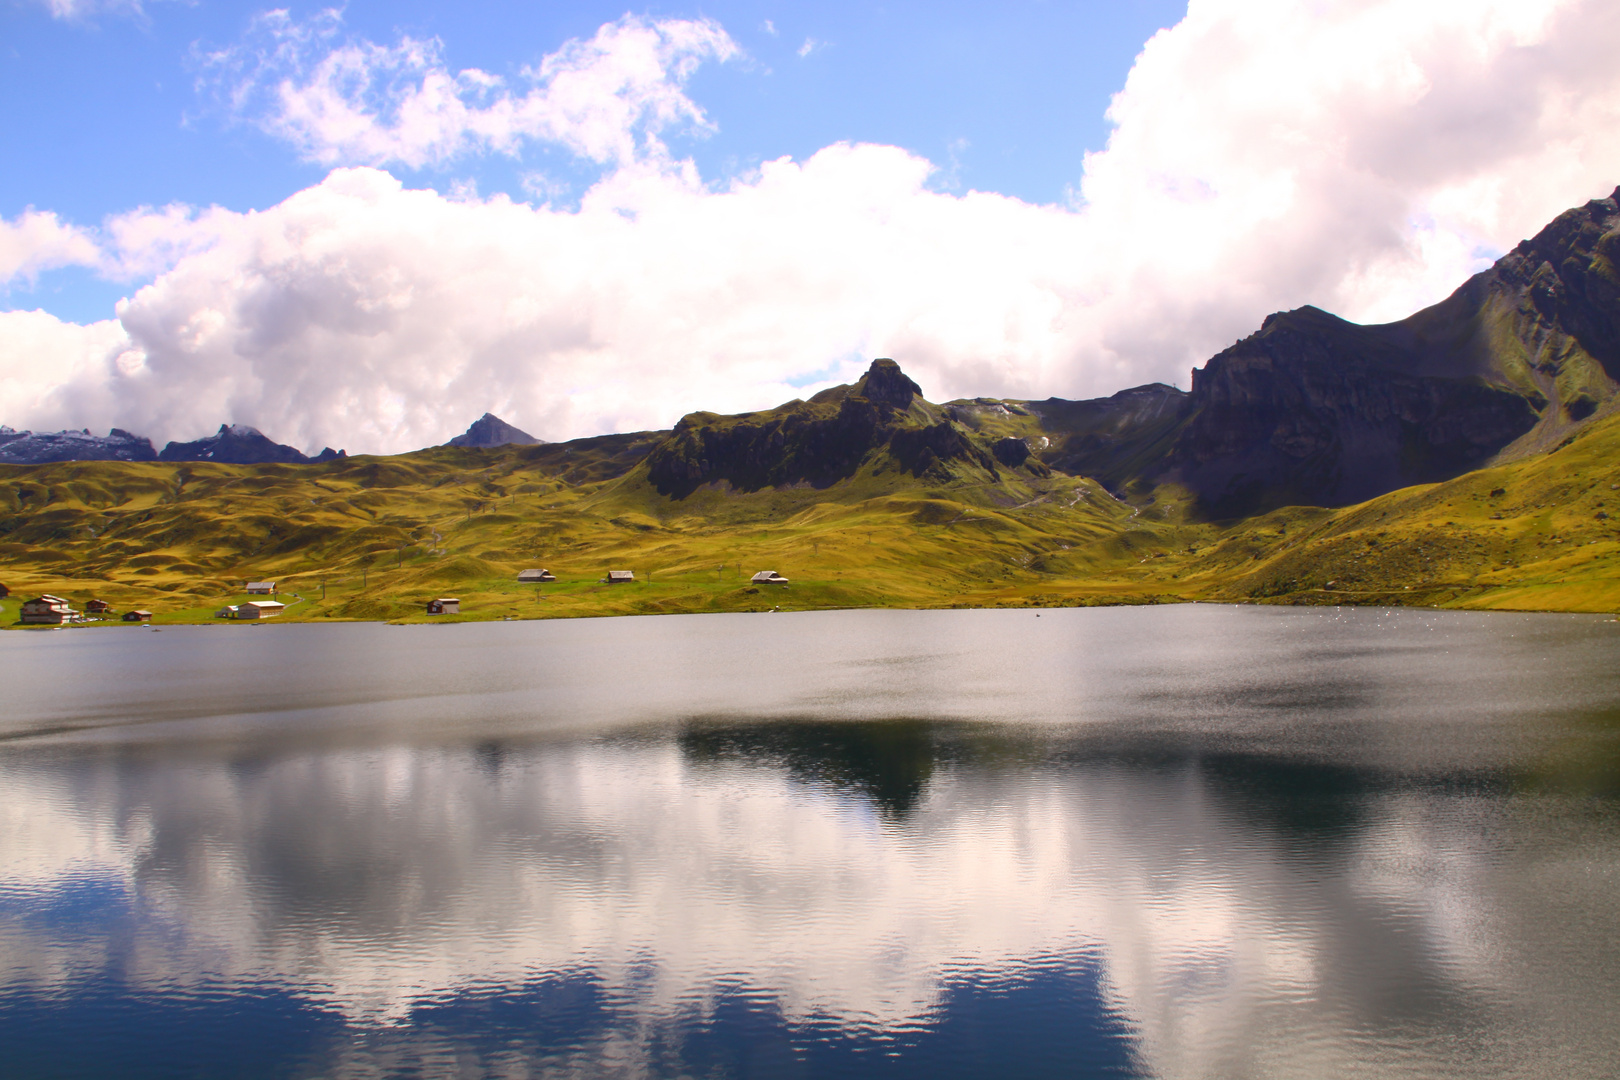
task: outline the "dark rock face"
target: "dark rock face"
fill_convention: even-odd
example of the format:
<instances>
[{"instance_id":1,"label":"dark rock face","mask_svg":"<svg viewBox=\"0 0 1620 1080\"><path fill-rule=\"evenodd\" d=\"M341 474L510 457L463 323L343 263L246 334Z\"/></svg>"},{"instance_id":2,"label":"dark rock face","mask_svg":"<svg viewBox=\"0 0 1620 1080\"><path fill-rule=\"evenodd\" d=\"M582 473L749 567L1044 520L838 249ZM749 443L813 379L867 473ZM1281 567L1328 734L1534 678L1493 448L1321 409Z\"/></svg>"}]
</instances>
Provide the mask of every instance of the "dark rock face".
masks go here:
<instances>
[{"instance_id":1,"label":"dark rock face","mask_svg":"<svg viewBox=\"0 0 1620 1080\"><path fill-rule=\"evenodd\" d=\"M1588 418L1611 411L1620 389L1620 199L1616 194L1567 212L1440 303L1397 323L1362 327L1311 307L1269 316L1258 332L1211 358L1194 376L1190 395L1161 386L1142 387L1092 402L1029 402L1058 445L1046 460L1068 472L1094 476L1113 489L1173 480L1190 487L1206 515L1233 517L1292 503L1335 506L1357 502L1403 486L1447 479L1495 459L1550 449Z\"/></svg>"},{"instance_id":2,"label":"dark rock face","mask_svg":"<svg viewBox=\"0 0 1620 1080\"><path fill-rule=\"evenodd\" d=\"M529 445L539 445L544 442L507 423L487 411L482 417L471 424L466 432L449 440L445 445L473 448L491 448L510 444Z\"/></svg>"},{"instance_id":3,"label":"dark rock face","mask_svg":"<svg viewBox=\"0 0 1620 1080\"><path fill-rule=\"evenodd\" d=\"M1030 455L1029 446L1025 440L1010 436L998 440L992 447L992 452L995 458L1003 464L1013 468L1023 465L1028 459Z\"/></svg>"},{"instance_id":4,"label":"dark rock face","mask_svg":"<svg viewBox=\"0 0 1620 1080\"><path fill-rule=\"evenodd\" d=\"M73 461L155 461L158 455L150 440L114 427L106 437L92 436L88 430L41 433L26 431L18 432L8 427L0 427L0 464L36 464Z\"/></svg>"},{"instance_id":5,"label":"dark rock face","mask_svg":"<svg viewBox=\"0 0 1620 1080\"><path fill-rule=\"evenodd\" d=\"M702 412L685 416L648 457L649 478L660 493L683 498L703 484L724 481L743 491L801 483L823 488L853 476L870 454L883 451L904 471L916 477L938 472L946 462L959 462L996 472L995 459L952 422L928 419L909 410L920 391L892 360L875 360L865 377L852 385L822 392L809 401L795 401L774 410L731 417Z\"/></svg>"},{"instance_id":6,"label":"dark rock face","mask_svg":"<svg viewBox=\"0 0 1620 1080\"><path fill-rule=\"evenodd\" d=\"M908 408L913 398L921 396L921 388L903 373L899 365L891 359L881 358L873 361L866 375L855 384L855 393L877 404L889 405L899 409Z\"/></svg>"},{"instance_id":7,"label":"dark rock face","mask_svg":"<svg viewBox=\"0 0 1620 1080\"><path fill-rule=\"evenodd\" d=\"M286 464L305 464L345 457L347 453L326 448L314 460L292 447L274 442L253 427L242 425L222 425L215 435L191 442L169 442L158 456L161 461L210 461L235 464L281 463Z\"/></svg>"},{"instance_id":8,"label":"dark rock face","mask_svg":"<svg viewBox=\"0 0 1620 1080\"><path fill-rule=\"evenodd\" d=\"M1480 377L1428 377L1414 373L1420 366L1373 328L1355 326L1311 307L1270 317L1261 331L1215 356L1194 377L1191 416L1169 451L1166 471L1195 491L1207 513L1233 517L1287 504L1346 505L1407 485L1442 480L1476 467L1537 424L1537 412L1522 392Z\"/></svg>"}]
</instances>

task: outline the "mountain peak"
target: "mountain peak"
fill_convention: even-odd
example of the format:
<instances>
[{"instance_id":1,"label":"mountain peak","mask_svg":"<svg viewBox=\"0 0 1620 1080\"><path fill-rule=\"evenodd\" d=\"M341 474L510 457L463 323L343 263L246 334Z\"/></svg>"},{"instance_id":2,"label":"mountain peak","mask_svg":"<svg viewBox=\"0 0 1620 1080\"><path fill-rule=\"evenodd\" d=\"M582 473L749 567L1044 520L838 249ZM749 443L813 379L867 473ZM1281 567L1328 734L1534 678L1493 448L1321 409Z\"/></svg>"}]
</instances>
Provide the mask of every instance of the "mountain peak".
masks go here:
<instances>
[{"instance_id":1,"label":"mountain peak","mask_svg":"<svg viewBox=\"0 0 1620 1080\"><path fill-rule=\"evenodd\" d=\"M487 411L469 426L466 432L449 440L445 445L472 448L492 448L510 444L529 445L543 444L544 440L539 439L504 421Z\"/></svg>"},{"instance_id":2,"label":"mountain peak","mask_svg":"<svg viewBox=\"0 0 1620 1080\"><path fill-rule=\"evenodd\" d=\"M856 386L855 392L873 402L889 404L901 409L908 408L913 398L922 396L921 388L905 374L893 359L880 358L873 361L867 373Z\"/></svg>"},{"instance_id":3,"label":"mountain peak","mask_svg":"<svg viewBox=\"0 0 1620 1080\"><path fill-rule=\"evenodd\" d=\"M158 456L161 461L208 461L237 464L281 463L286 464L305 464L313 460L293 447L277 443L252 426L241 424L222 424L215 435L190 442L169 442ZM327 449L317 461L345 455L340 451L333 452Z\"/></svg>"}]
</instances>

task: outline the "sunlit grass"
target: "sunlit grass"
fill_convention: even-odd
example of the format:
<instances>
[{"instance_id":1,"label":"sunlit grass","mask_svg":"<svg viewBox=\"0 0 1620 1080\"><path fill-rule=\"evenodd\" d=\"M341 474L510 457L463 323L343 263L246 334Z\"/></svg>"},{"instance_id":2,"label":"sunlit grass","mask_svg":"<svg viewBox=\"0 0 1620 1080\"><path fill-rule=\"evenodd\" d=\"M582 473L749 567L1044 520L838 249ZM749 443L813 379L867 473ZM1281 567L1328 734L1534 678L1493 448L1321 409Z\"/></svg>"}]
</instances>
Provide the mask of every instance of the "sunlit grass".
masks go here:
<instances>
[{"instance_id":1,"label":"sunlit grass","mask_svg":"<svg viewBox=\"0 0 1620 1080\"><path fill-rule=\"evenodd\" d=\"M1195 520L1187 494L1167 485L1127 504L1084 478L964 471L929 480L871 467L828 489L795 487L746 493L707 487L682 500L659 496L638 467L609 480L636 447L623 441L566 456L552 447L457 450L299 466L84 462L11 469L0 499L0 566L13 595L0 605L7 626L25 595L43 591L154 611L157 623L212 622L219 607L242 601L244 580L277 579L286 622L358 619L413 622L883 606L924 607L1135 603L1198 599L1258 602L1416 604L1459 607L1602 611L1620 610L1620 477L1620 421L1607 419L1550 454L1339 509L1287 508L1231 524ZM560 578L554 585L519 585L514 578L525 567L548 567ZM441 595L462 599L460 616L427 616L425 602ZM752 573L775 569L792 579L787 588L750 586ZM633 570L636 584L600 585L609 568Z\"/></svg>"}]
</instances>

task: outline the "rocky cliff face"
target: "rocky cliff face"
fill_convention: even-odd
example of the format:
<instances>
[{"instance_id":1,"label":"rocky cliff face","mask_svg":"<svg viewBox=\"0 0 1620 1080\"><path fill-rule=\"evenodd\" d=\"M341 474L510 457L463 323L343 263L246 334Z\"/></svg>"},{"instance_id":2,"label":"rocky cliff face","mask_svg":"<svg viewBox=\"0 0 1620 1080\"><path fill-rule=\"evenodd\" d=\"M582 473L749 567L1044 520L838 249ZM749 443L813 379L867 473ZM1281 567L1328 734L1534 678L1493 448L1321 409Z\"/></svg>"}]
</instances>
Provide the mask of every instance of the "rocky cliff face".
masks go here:
<instances>
[{"instance_id":1,"label":"rocky cliff face","mask_svg":"<svg viewBox=\"0 0 1620 1080\"><path fill-rule=\"evenodd\" d=\"M487 412L482 417L472 423L466 432L449 440L445 445L474 448L492 448L511 444L526 445L539 445L544 442Z\"/></svg>"},{"instance_id":2,"label":"rocky cliff face","mask_svg":"<svg viewBox=\"0 0 1620 1080\"><path fill-rule=\"evenodd\" d=\"M255 428L245 425L222 425L215 435L191 442L169 442L158 456L161 461L210 461L235 464L281 463L288 464L318 463L347 456L345 451L326 448L318 455L312 458L290 446L274 442Z\"/></svg>"},{"instance_id":3,"label":"rocky cliff face","mask_svg":"<svg viewBox=\"0 0 1620 1080\"><path fill-rule=\"evenodd\" d=\"M153 461L158 455L149 439L115 428L105 437L94 436L88 430L51 432L17 431L0 425L0 464L37 464L71 461Z\"/></svg>"},{"instance_id":4,"label":"rocky cliff face","mask_svg":"<svg viewBox=\"0 0 1620 1080\"><path fill-rule=\"evenodd\" d=\"M1172 480L1191 489L1205 513L1220 517L1238 516L1292 503L1341 506L1412 484L1442 480L1487 464L1550 449L1588 420L1620 406L1620 195L1568 211L1441 303L1397 323L1362 327L1311 307L1269 316L1258 332L1213 357L1194 374L1191 394L1180 396L1166 387L1143 387L1092 402L1030 402L1057 444L1047 461L1065 470L1096 476L1115 489Z\"/></svg>"},{"instance_id":5,"label":"rocky cliff face","mask_svg":"<svg viewBox=\"0 0 1620 1080\"><path fill-rule=\"evenodd\" d=\"M1537 410L1517 388L1481 376L1424 376L1418 360L1393 345L1377 328L1359 327L1312 308L1269 317L1261 331L1217 355L1194 375L1190 414L1157 473L1191 487L1210 514L1231 517L1290 503L1345 505L1406 485L1442 480L1481 465L1537 424Z\"/></svg>"}]
</instances>

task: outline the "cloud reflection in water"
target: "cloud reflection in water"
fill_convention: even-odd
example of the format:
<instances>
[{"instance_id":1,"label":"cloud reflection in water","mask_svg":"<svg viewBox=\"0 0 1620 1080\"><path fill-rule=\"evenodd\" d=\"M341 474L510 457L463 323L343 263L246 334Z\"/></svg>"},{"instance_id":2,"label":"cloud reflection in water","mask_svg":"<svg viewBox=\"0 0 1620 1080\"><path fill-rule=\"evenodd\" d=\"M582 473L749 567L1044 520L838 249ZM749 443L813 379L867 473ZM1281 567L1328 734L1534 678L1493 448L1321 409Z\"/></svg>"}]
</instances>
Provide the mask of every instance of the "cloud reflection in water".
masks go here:
<instances>
[{"instance_id":1,"label":"cloud reflection in water","mask_svg":"<svg viewBox=\"0 0 1620 1080\"><path fill-rule=\"evenodd\" d=\"M261 1033L266 1071L364 1075L399 1070L627 1075L975 1075L998 1065L1028 1074L1266 1075L1600 1073L1619 1047L1605 1018L1615 1005L1620 917L1599 883L1620 864L1612 801L1535 779L1554 736L1467 720L1468 746L1434 745L1440 719L1394 726L1404 691L1385 684L1411 657L1397 643L1361 664L1365 677L1294 686L1265 663L1252 669L1250 703L1198 720L1195 687L1159 685L1163 722L1078 724L776 715L755 722L729 715L564 736L525 734L505 720L476 732L458 724L416 739L312 737L20 743L0 761L0 1039L58 1055L96 1009L124 1018L88 1041L92 1064L140 1054L138 1034L182 1015L230 1017ZM1127 711L1144 685L1119 675L1112 687ZM1537 722L1553 734L1587 723L1549 712Z\"/></svg>"}]
</instances>

